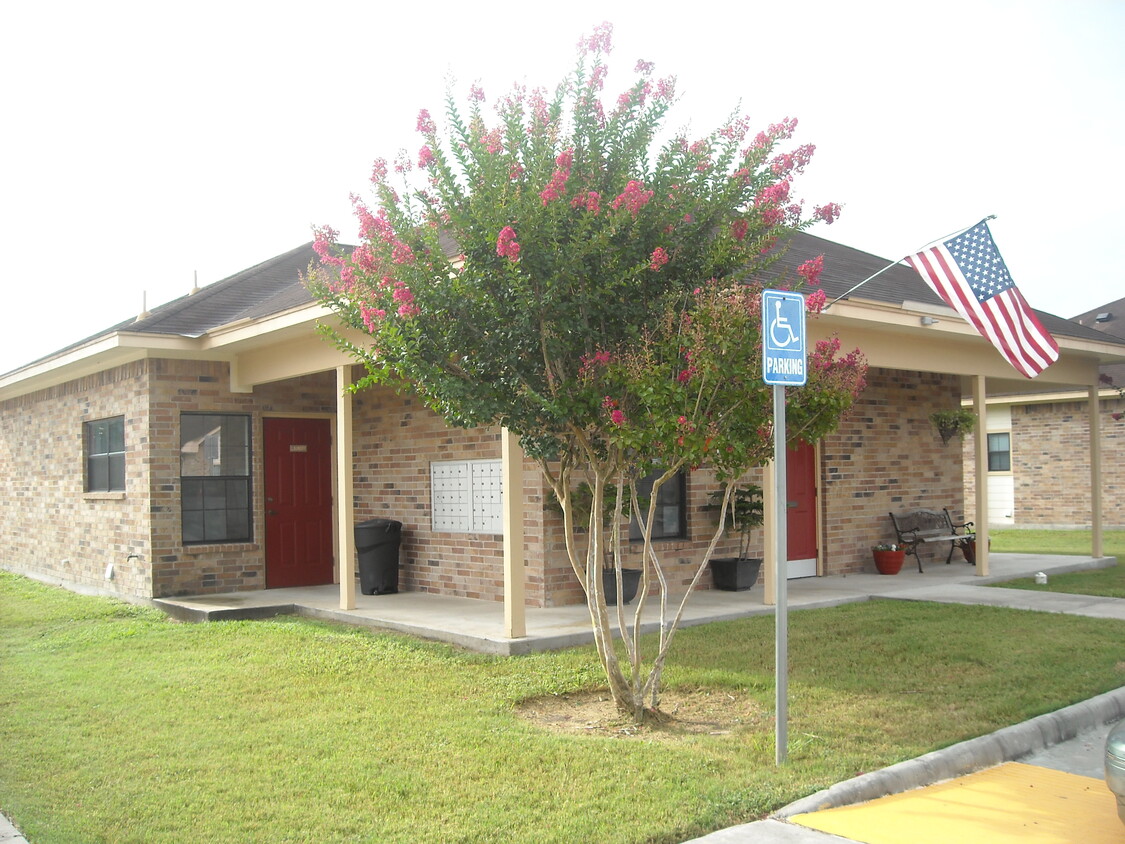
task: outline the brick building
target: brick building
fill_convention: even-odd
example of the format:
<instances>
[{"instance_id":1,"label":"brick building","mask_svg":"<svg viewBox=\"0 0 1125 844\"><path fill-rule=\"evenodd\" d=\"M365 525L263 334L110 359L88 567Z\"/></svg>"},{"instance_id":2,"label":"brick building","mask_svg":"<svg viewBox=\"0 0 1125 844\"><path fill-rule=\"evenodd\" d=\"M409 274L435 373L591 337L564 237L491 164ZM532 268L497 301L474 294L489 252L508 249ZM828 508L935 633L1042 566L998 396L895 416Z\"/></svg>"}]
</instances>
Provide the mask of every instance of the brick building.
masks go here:
<instances>
[{"instance_id":1,"label":"brick building","mask_svg":"<svg viewBox=\"0 0 1125 844\"><path fill-rule=\"evenodd\" d=\"M315 255L306 244L0 377L0 566L83 591L118 595L133 600L338 582L343 604L354 599L354 523L377 516L403 522L400 589L508 601L519 600L504 578L518 578L526 606L579 603L584 596L563 552L560 518L548 504L549 493L532 461L523 460L504 431L451 429L415 399L383 387L348 393L358 368L315 332L315 323L335 317L311 299L299 278ZM966 488L959 445L944 444L927 419L933 411L956 406L967 386L1003 392L1015 383L1008 365L910 270L899 265L835 303L808 327L811 340L838 333L845 348L861 347L871 363L867 389L841 428L791 462L790 491L802 487L807 507L789 507L790 574L821 575L868 570L871 543L892 539L888 510L945 506L972 519L979 505ZM1039 314L1061 346L1061 359L1037 380L1094 392L1099 364L1125 361L1125 342L1074 322ZM687 586L714 524L703 506L715 485L704 468L686 477L674 532L661 542L673 585ZM887 264L875 256L801 233L779 266L791 269L809 257L826 256L822 285L831 300ZM1089 450L1079 438L1065 443L1072 452Z\"/></svg>"},{"instance_id":2,"label":"brick building","mask_svg":"<svg viewBox=\"0 0 1125 844\"><path fill-rule=\"evenodd\" d=\"M1087 450L1074 445L1090 442L1090 406L1086 392L1072 389L1042 388L1036 384L1035 389L989 396L986 426L988 445L988 517L991 525L1033 528L1087 528L1091 514L1090 456ZM1125 386L1125 363L1102 365L1099 372L1111 382L1101 386L1097 414L1100 437L1101 494L1100 509L1105 529L1125 529L1125 399L1117 388ZM1125 340L1125 299L1119 299L1072 318L1074 323L1106 333L1109 337ZM966 495L975 496L975 474L967 463Z\"/></svg>"}]
</instances>

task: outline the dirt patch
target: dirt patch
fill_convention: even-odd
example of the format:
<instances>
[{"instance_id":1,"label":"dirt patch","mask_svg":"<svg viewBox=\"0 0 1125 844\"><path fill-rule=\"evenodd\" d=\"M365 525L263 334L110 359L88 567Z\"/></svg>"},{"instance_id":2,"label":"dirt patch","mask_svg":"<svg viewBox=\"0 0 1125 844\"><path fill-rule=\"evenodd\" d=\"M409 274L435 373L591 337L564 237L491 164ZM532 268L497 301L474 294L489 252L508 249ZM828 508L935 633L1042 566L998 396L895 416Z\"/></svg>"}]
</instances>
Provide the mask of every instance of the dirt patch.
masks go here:
<instances>
[{"instance_id":1,"label":"dirt patch","mask_svg":"<svg viewBox=\"0 0 1125 844\"><path fill-rule=\"evenodd\" d=\"M639 726L618 712L607 690L603 690L543 696L526 700L518 706L516 712L520 717L549 731L574 735L596 735L622 737L637 736L649 739L674 741L679 738L695 735L724 735L765 726L769 714L759 702L744 692L724 689L707 689L668 691L663 694L659 711L646 714L645 722Z\"/></svg>"}]
</instances>

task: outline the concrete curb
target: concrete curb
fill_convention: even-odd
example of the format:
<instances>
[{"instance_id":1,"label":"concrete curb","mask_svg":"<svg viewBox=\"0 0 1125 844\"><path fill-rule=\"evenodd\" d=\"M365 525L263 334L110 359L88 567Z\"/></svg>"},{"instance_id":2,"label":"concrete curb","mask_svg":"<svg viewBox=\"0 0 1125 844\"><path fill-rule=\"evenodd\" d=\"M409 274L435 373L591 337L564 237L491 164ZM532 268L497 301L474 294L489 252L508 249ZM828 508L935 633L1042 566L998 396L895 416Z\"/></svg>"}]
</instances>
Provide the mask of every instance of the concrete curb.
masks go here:
<instances>
[{"instance_id":1,"label":"concrete curb","mask_svg":"<svg viewBox=\"0 0 1125 844\"><path fill-rule=\"evenodd\" d=\"M783 807L772 817L787 818L799 814L855 804L941 782L1013 760L1073 738L1083 731L1125 718L1125 686L1096 697L997 731L991 734L973 739L842 782Z\"/></svg>"}]
</instances>

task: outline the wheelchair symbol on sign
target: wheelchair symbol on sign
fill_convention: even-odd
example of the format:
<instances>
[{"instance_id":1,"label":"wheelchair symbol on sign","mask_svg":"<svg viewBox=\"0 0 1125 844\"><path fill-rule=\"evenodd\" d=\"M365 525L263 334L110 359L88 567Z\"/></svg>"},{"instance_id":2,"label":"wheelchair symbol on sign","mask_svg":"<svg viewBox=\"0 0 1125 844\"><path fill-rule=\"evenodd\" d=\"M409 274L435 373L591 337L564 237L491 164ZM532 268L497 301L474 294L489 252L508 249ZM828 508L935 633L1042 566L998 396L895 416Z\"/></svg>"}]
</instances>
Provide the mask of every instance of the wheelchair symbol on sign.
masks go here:
<instances>
[{"instance_id":1,"label":"wheelchair symbol on sign","mask_svg":"<svg viewBox=\"0 0 1125 844\"><path fill-rule=\"evenodd\" d=\"M769 326L770 337L775 348L782 349L788 348L791 344L800 342L800 338L795 334L789 320L781 314L782 300L774 300L776 313Z\"/></svg>"}]
</instances>

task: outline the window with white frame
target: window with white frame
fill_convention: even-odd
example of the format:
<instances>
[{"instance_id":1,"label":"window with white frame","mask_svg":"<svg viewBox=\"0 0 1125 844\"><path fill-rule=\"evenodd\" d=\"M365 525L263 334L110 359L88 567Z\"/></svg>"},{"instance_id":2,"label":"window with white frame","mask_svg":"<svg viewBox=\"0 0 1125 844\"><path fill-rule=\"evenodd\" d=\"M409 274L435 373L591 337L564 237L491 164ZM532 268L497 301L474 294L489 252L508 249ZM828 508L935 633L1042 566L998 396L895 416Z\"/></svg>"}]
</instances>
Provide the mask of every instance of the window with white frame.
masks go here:
<instances>
[{"instance_id":1,"label":"window with white frame","mask_svg":"<svg viewBox=\"0 0 1125 844\"><path fill-rule=\"evenodd\" d=\"M431 462L431 528L436 531L499 534L503 533L502 505L502 460L463 460Z\"/></svg>"},{"instance_id":2,"label":"window with white frame","mask_svg":"<svg viewBox=\"0 0 1125 844\"><path fill-rule=\"evenodd\" d=\"M124 416L118 416L84 423L86 455L86 479L85 488L87 492L117 492L125 490L125 469Z\"/></svg>"},{"instance_id":3,"label":"window with white frame","mask_svg":"<svg viewBox=\"0 0 1125 844\"><path fill-rule=\"evenodd\" d=\"M987 433L988 457L988 472L1011 472L1010 433Z\"/></svg>"}]
</instances>

